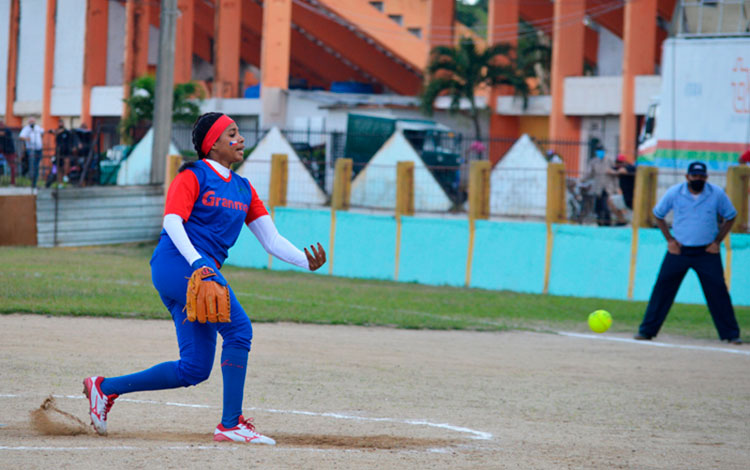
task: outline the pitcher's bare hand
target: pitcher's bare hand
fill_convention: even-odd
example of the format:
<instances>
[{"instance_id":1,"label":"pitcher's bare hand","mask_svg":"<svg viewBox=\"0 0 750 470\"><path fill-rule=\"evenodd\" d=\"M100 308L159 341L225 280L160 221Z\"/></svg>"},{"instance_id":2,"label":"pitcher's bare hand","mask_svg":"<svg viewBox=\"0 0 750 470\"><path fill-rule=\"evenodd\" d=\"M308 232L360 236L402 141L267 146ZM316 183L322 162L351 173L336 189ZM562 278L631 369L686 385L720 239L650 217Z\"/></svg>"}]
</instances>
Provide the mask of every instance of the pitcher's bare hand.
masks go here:
<instances>
[{"instance_id":1,"label":"pitcher's bare hand","mask_svg":"<svg viewBox=\"0 0 750 470\"><path fill-rule=\"evenodd\" d=\"M313 254L311 255L307 248L303 248L308 261L310 270L314 271L321 267L326 261L326 254L324 249L318 241L317 246L317 251L315 246L311 245L310 248Z\"/></svg>"}]
</instances>

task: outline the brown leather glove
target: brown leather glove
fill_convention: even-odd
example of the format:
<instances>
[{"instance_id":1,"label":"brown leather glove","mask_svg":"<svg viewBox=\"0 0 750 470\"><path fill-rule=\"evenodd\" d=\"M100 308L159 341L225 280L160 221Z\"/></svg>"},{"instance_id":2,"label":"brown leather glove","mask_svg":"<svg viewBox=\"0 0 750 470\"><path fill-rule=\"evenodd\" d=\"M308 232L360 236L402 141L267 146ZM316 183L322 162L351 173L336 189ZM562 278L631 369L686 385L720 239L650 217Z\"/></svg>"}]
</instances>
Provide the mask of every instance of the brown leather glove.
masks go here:
<instances>
[{"instance_id":1,"label":"brown leather glove","mask_svg":"<svg viewBox=\"0 0 750 470\"><path fill-rule=\"evenodd\" d=\"M230 295L227 287L211 280L203 280L209 277L216 276L215 272L211 267L203 266L194 271L189 280L186 296L186 303L187 319L192 322L197 320L200 323L230 322Z\"/></svg>"}]
</instances>

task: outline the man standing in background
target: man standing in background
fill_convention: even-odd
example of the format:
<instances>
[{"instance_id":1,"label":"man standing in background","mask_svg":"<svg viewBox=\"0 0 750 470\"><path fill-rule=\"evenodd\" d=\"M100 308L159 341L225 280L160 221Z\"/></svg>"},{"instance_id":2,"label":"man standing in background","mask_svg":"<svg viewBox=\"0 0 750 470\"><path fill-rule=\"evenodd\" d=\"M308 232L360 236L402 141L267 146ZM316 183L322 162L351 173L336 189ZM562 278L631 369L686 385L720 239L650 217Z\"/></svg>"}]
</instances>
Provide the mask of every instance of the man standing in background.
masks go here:
<instances>
[{"instance_id":1,"label":"man standing in background","mask_svg":"<svg viewBox=\"0 0 750 470\"><path fill-rule=\"evenodd\" d=\"M657 335L674 301L675 297L688 269L693 268L698 276L715 326L721 340L734 344L742 344L739 327L725 282L720 252L720 244L733 225L737 212L722 187L707 182L707 169L705 163L696 161L689 165L685 182L672 186L653 209L657 224L668 243L667 252L663 261L642 322L634 338L638 340L650 340ZM672 209L674 212L672 234L664 219ZM719 215L723 222L717 222Z\"/></svg>"},{"instance_id":2,"label":"man standing in background","mask_svg":"<svg viewBox=\"0 0 750 470\"><path fill-rule=\"evenodd\" d=\"M36 188L39 171L39 166L42 156L44 128L36 125L35 118L31 117L28 121L27 125L20 132L19 137L24 143L26 151L26 158L28 159L29 173L32 183L32 188Z\"/></svg>"},{"instance_id":3,"label":"man standing in background","mask_svg":"<svg viewBox=\"0 0 750 470\"><path fill-rule=\"evenodd\" d=\"M16 152L11 130L5 126L4 120L0 120L0 154L4 155L6 161L10 171L10 184L15 186L16 168L16 160L15 162Z\"/></svg>"}]
</instances>

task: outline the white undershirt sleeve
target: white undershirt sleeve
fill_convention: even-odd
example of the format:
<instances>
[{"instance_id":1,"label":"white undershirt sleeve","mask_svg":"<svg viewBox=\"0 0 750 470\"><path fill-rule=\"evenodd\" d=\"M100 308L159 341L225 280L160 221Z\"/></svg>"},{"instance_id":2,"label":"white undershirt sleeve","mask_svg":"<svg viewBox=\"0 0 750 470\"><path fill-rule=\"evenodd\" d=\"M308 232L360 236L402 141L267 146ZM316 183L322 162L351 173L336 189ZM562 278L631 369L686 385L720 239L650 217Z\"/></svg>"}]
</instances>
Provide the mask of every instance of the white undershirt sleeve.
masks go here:
<instances>
[{"instance_id":1,"label":"white undershirt sleeve","mask_svg":"<svg viewBox=\"0 0 750 470\"><path fill-rule=\"evenodd\" d=\"M182 255L190 265L198 259L202 257L197 251L189 239L183 225L182 217L176 214L168 214L164 216L163 223L163 227L173 243Z\"/></svg>"},{"instance_id":2,"label":"white undershirt sleeve","mask_svg":"<svg viewBox=\"0 0 750 470\"><path fill-rule=\"evenodd\" d=\"M247 225L259 241L265 250L270 254L286 262L305 269L309 269L309 263L305 254L293 245L279 233L270 216L264 215L256 219Z\"/></svg>"}]
</instances>

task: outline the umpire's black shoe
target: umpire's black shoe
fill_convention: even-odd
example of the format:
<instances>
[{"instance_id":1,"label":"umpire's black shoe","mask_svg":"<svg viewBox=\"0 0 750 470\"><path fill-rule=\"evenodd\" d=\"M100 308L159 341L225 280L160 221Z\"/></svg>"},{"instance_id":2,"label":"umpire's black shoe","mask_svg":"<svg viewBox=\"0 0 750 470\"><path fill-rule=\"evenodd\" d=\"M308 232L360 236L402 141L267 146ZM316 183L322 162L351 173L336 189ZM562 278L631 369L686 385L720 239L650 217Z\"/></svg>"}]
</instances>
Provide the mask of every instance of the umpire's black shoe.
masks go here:
<instances>
[{"instance_id":1,"label":"umpire's black shoe","mask_svg":"<svg viewBox=\"0 0 750 470\"><path fill-rule=\"evenodd\" d=\"M647 341L652 339L652 336L642 335L644 334L637 333L634 337L635 340Z\"/></svg>"},{"instance_id":2,"label":"umpire's black shoe","mask_svg":"<svg viewBox=\"0 0 750 470\"><path fill-rule=\"evenodd\" d=\"M742 339L738 337L736 338L724 340L726 341L730 344L737 345L742 345L743 343Z\"/></svg>"}]
</instances>

